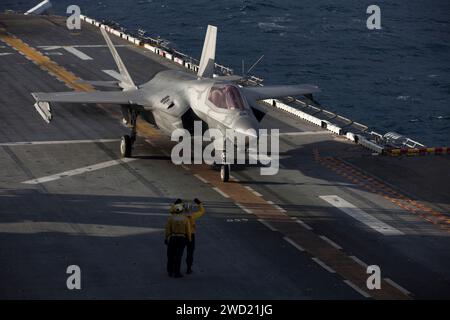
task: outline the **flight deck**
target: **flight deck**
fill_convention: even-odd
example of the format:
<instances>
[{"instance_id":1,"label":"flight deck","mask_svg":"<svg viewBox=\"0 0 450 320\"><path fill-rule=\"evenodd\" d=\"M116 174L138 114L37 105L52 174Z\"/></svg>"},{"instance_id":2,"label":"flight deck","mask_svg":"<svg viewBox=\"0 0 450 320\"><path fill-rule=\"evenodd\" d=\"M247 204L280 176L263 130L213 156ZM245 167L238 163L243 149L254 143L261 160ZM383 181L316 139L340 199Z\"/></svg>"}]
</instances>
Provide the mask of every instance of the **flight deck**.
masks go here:
<instances>
[{"instance_id":1,"label":"flight deck","mask_svg":"<svg viewBox=\"0 0 450 320\"><path fill-rule=\"evenodd\" d=\"M216 168L205 165L174 165L169 156L173 142L154 127L142 121L138 123L138 138L132 158L121 159L119 151L120 136L129 130L123 125L119 105L94 105L54 104L54 118L50 124L45 123L35 109L31 92L88 91L94 89L78 80L115 80L116 66L97 26L83 22L81 31L68 31L65 18L56 16L25 16L17 14L0 14L0 273L0 298L12 298L218 299L450 299L450 159L448 155L402 156L396 157L380 154L277 108L271 106L260 127L280 129L280 171L275 176L262 176L257 166L233 165L231 182L221 182ZM164 228L170 204L177 198L203 200L207 212L198 222L197 247L193 274L180 279L169 278L165 272L166 250L164 243ZM136 83L145 83L161 70L185 68L135 44L111 34L114 44ZM78 265L82 272L82 290L68 290L66 285L68 265ZM366 285L368 264L380 266L382 278L381 289L369 290ZM199 34L198 50L200 54L201 38Z\"/></svg>"}]
</instances>

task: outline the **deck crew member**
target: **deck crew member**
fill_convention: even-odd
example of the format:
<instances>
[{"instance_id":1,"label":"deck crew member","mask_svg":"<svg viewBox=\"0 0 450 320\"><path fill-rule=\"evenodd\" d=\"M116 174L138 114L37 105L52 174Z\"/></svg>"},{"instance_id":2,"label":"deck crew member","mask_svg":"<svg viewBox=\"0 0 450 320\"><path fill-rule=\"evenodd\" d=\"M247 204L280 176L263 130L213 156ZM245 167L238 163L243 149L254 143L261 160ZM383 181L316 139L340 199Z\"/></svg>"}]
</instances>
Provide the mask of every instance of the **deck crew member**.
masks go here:
<instances>
[{"instance_id":1,"label":"deck crew member","mask_svg":"<svg viewBox=\"0 0 450 320\"><path fill-rule=\"evenodd\" d=\"M205 210L203 204L198 198L194 199L195 204L198 206L198 210L196 211L187 210L186 213L187 218L189 219L191 232L191 241L187 243L187 255L186 259L187 269L187 274L191 274L192 272L193 259L195 247L196 220L202 216L205 212Z\"/></svg>"},{"instance_id":2,"label":"deck crew member","mask_svg":"<svg viewBox=\"0 0 450 320\"><path fill-rule=\"evenodd\" d=\"M186 215L182 214L184 210L184 204L179 198L171 207L171 214L168 219L165 232L165 243L167 246L167 271L169 276L177 278L182 277L180 270L182 257L186 244L191 241L191 235L190 222Z\"/></svg>"}]
</instances>

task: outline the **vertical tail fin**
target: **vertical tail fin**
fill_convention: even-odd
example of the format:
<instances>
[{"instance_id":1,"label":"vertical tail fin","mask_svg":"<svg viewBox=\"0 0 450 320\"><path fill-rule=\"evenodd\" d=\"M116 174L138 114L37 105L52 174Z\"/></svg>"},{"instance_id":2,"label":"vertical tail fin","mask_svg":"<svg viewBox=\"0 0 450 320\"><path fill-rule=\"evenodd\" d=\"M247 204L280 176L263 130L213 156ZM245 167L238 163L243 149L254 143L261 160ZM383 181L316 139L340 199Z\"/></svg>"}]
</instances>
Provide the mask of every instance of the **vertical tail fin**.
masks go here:
<instances>
[{"instance_id":1,"label":"vertical tail fin","mask_svg":"<svg viewBox=\"0 0 450 320\"><path fill-rule=\"evenodd\" d=\"M215 61L216 42L217 34L217 27L209 25L208 26L201 56L198 73L198 77L204 77L211 78L213 77Z\"/></svg>"},{"instance_id":2,"label":"vertical tail fin","mask_svg":"<svg viewBox=\"0 0 450 320\"><path fill-rule=\"evenodd\" d=\"M133 81L129 73L112 42L107 33L105 29L101 28L101 32L104 38L116 63L122 78L120 83L119 86L126 90L127 89L136 88L136 86Z\"/></svg>"}]
</instances>

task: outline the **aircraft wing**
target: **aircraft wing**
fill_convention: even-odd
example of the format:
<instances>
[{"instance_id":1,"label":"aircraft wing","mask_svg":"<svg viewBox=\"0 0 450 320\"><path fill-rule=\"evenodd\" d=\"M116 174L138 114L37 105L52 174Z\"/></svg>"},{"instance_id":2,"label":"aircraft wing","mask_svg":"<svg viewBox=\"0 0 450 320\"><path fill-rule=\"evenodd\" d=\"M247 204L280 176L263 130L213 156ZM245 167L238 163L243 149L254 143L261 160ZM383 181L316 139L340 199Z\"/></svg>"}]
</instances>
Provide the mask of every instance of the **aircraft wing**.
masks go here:
<instances>
[{"instance_id":1,"label":"aircraft wing","mask_svg":"<svg viewBox=\"0 0 450 320\"><path fill-rule=\"evenodd\" d=\"M250 100L249 103L253 113L255 117L260 123L262 119L263 119L267 112L267 110L260 105L259 106L258 102Z\"/></svg>"},{"instance_id":2,"label":"aircraft wing","mask_svg":"<svg viewBox=\"0 0 450 320\"><path fill-rule=\"evenodd\" d=\"M51 108L49 103L54 102L79 103L99 103L118 104L122 105L131 104L145 105L147 101L143 98L142 93L137 90L132 90L128 91L106 91L80 92L76 91L72 92L38 93L32 93L32 96L35 98L36 102L34 106L37 111L48 124L52 118Z\"/></svg>"},{"instance_id":3,"label":"aircraft wing","mask_svg":"<svg viewBox=\"0 0 450 320\"><path fill-rule=\"evenodd\" d=\"M141 105L146 103L141 94L138 90L134 90L130 91L104 91L82 92L66 92L44 93L31 93L37 102L49 102L84 103L99 103L122 104L139 104Z\"/></svg>"},{"instance_id":4,"label":"aircraft wing","mask_svg":"<svg viewBox=\"0 0 450 320\"><path fill-rule=\"evenodd\" d=\"M255 100L261 100L273 98L280 98L290 96L296 96L315 93L320 91L319 87L313 85L305 84L300 85L279 85L256 87L245 87L240 89L244 92L246 97Z\"/></svg>"},{"instance_id":5,"label":"aircraft wing","mask_svg":"<svg viewBox=\"0 0 450 320\"><path fill-rule=\"evenodd\" d=\"M244 78L242 76L234 75L229 75L227 76L221 76L213 77L214 80L228 82L233 82L238 81Z\"/></svg>"}]
</instances>

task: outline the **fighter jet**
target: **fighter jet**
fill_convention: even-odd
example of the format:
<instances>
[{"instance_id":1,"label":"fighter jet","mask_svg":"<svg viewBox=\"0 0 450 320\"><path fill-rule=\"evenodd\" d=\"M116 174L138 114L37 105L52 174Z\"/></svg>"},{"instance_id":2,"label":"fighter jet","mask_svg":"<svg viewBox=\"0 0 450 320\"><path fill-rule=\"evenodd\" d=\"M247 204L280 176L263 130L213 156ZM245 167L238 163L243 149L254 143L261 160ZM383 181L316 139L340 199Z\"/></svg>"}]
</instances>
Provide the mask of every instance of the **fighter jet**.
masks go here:
<instances>
[{"instance_id":1,"label":"fighter jet","mask_svg":"<svg viewBox=\"0 0 450 320\"><path fill-rule=\"evenodd\" d=\"M266 112L257 102L259 100L291 96L308 95L319 91L318 86L310 85L242 86L237 83L242 78L238 76L214 76L217 31L217 27L208 25L197 75L188 71L168 70L159 72L149 81L140 85L135 84L106 31L100 29L116 63L121 76L121 81L86 81L94 86L115 87L118 91L31 93L36 100L35 108L48 124L52 118L50 103L109 104L116 104L121 106L123 116L130 128L130 134L122 136L120 146L121 157L131 157L133 145L136 139L136 121L138 116L154 125L166 134L170 136L175 129L187 129L192 133L195 121L201 121L208 128L219 129L226 138L225 130L232 130L242 134L258 132L259 124ZM222 154L220 175L223 182L229 181L230 167L226 160L226 150L219 150Z\"/></svg>"}]
</instances>

